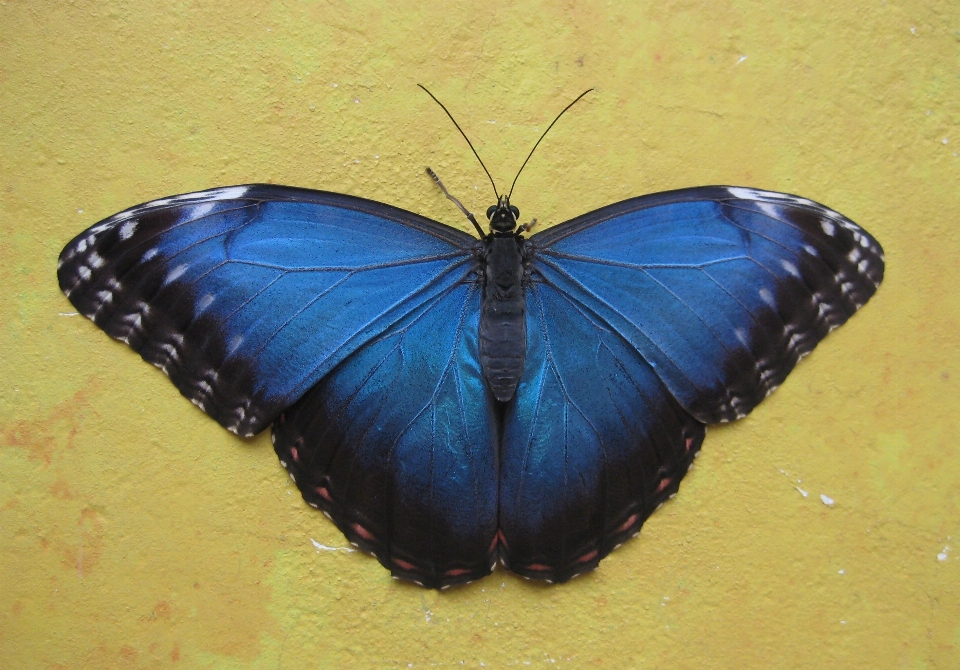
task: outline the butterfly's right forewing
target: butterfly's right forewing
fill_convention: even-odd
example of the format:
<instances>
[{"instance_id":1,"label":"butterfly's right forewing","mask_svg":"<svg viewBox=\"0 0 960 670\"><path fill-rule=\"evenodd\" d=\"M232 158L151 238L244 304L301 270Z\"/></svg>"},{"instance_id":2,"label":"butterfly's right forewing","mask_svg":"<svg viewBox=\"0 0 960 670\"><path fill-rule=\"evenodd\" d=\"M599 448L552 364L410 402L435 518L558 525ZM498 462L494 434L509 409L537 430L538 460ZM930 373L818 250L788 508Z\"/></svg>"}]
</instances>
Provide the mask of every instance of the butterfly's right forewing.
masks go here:
<instances>
[{"instance_id":1,"label":"butterfly's right forewing","mask_svg":"<svg viewBox=\"0 0 960 670\"><path fill-rule=\"evenodd\" d=\"M828 332L843 323L874 294L883 277L884 261L881 246L866 231L839 213L810 200L785 194L738 187L700 187L636 198L597 210L532 237L537 276L583 303L636 348L653 367L677 400L704 424L743 417L780 384L801 357L812 350Z\"/></svg>"}]
</instances>

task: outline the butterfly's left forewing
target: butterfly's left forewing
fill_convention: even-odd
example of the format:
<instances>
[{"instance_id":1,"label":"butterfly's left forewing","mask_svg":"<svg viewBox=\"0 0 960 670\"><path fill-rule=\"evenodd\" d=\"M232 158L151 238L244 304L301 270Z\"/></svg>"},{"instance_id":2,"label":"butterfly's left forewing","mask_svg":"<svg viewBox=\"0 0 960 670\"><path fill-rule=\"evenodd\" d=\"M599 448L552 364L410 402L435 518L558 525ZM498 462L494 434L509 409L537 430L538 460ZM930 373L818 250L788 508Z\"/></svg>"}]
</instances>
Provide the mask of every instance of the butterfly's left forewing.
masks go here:
<instances>
[{"instance_id":1,"label":"butterfly's left forewing","mask_svg":"<svg viewBox=\"0 0 960 670\"><path fill-rule=\"evenodd\" d=\"M162 368L181 392L226 427L244 436L257 433L359 346L477 270L476 240L459 231L387 205L344 195L279 186L253 185L222 188L156 200L110 217L77 236L61 253L58 271L60 285L76 308L112 336L126 342L147 360Z\"/></svg>"}]
</instances>

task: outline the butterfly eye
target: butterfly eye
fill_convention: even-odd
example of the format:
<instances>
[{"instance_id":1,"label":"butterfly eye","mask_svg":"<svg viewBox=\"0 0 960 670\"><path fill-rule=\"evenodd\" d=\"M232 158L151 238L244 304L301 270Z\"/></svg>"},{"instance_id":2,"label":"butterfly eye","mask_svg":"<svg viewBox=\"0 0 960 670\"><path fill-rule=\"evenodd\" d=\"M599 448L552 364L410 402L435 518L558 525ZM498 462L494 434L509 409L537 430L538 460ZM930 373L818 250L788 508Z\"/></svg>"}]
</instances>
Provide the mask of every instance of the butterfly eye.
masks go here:
<instances>
[{"instance_id":1,"label":"butterfly eye","mask_svg":"<svg viewBox=\"0 0 960 670\"><path fill-rule=\"evenodd\" d=\"M510 210L514 216L515 219L519 219L520 213L518 208L514 206L510 205Z\"/></svg>"},{"instance_id":2,"label":"butterfly eye","mask_svg":"<svg viewBox=\"0 0 960 670\"><path fill-rule=\"evenodd\" d=\"M491 219L493 215L496 211L497 210L497 206L490 206L487 210L486 215L488 219Z\"/></svg>"}]
</instances>

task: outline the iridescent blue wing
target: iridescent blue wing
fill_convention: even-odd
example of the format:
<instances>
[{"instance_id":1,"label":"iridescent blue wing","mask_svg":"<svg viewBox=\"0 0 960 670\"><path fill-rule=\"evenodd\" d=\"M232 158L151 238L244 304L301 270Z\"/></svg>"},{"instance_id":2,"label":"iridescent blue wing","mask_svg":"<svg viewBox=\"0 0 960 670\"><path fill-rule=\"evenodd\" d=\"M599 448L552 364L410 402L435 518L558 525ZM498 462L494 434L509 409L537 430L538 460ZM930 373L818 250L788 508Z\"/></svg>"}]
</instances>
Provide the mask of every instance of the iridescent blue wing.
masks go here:
<instances>
[{"instance_id":1,"label":"iridescent blue wing","mask_svg":"<svg viewBox=\"0 0 960 670\"><path fill-rule=\"evenodd\" d=\"M779 385L801 357L812 350L829 331L842 324L873 295L882 280L884 265L882 248L866 231L836 212L807 199L779 193L732 187L701 187L645 196L605 207L534 236L530 241L537 278L575 297L624 338L648 361L680 404L704 424L742 418Z\"/></svg>"},{"instance_id":2,"label":"iridescent blue wing","mask_svg":"<svg viewBox=\"0 0 960 670\"><path fill-rule=\"evenodd\" d=\"M496 558L497 504L497 431L492 399L484 384L478 361L478 327L481 284L460 283L428 303L352 354L280 417L274 426L274 447L308 503L323 510L354 544L375 555L392 573L434 588L473 580L489 573Z\"/></svg>"},{"instance_id":3,"label":"iridescent blue wing","mask_svg":"<svg viewBox=\"0 0 960 670\"><path fill-rule=\"evenodd\" d=\"M501 461L501 523L508 566L526 575L561 581L594 566L611 548L636 531L665 495L674 492L703 436L703 424L740 418L757 405L830 330L840 325L872 296L884 275L881 246L859 226L822 205L790 195L732 187L704 187L640 197L597 210L532 237L526 249L529 266L527 367L505 419Z\"/></svg>"},{"instance_id":4,"label":"iridescent blue wing","mask_svg":"<svg viewBox=\"0 0 960 670\"><path fill-rule=\"evenodd\" d=\"M146 360L162 368L181 392L228 429L243 435L256 434L359 347L476 271L476 239L436 222L387 205L343 195L278 186L254 185L224 188L152 201L108 218L77 236L61 253L58 271L60 285L76 308L112 336L126 342Z\"/></svg>"},{"instance_id":5,"label":"iridescent blue wing","mask_svg":"<svg viewBox=\"0 0 960 670\"><path fill-rule=\"evenodd\" d=\"M572 297L546 283L534 282L527 293L527 361L514 401L506 407L500 465L500 503L501 555L507 568L526 576L560 582L595 567L602 557L637 532L641 524L677 488L703 441L705 428L678 404L644 358L625 340Z\"/></svg>"}]
</instances>

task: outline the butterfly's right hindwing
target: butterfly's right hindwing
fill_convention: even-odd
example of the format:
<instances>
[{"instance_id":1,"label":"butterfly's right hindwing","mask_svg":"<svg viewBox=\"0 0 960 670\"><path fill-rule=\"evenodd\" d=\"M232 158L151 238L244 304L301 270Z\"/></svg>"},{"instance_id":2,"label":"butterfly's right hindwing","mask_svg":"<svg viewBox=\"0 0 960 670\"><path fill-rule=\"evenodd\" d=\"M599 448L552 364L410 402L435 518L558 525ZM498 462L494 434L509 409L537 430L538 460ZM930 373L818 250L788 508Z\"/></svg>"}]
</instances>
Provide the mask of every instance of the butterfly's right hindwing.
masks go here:
<instances>
[{"instance_id":1,"label":"butterfly's right hindwing","mask_svg":"<svg viewBox=\"0 0 960 670\"><path fill-rule=\"evenodd\" d=\"M527 364L514 401L505 410L500 471L500 523L504 561L508 568L525 576L562 582L589 570L618 545L637 533L650 514L677 489L705 437L704 426L681 407L642 356L623 338L574 301L548 285L533 282L529 288L527 305L528 335Z\"/></svg>"}]
</instances>

